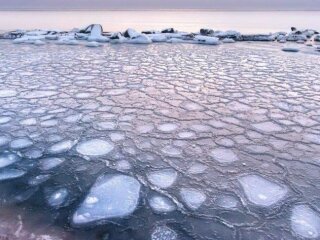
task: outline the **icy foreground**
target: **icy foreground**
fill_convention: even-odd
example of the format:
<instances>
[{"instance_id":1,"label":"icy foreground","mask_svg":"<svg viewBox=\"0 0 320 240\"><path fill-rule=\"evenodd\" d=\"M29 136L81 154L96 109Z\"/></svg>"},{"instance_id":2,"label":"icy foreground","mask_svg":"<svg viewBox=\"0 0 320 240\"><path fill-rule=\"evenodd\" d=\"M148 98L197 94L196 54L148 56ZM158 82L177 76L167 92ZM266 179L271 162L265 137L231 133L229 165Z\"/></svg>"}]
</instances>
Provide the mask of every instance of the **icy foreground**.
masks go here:
<instances>
[{"instance_id":1,"label":"icy foreground","mask_svg":"<svg viewBox=\"0 0 320 240\"><path fill-rule=\"evenodd\" d=\"M214 46L201 46L193 44L105 45L93 49L82 46L48 44L42 47L28 44L15 45L4 39L0 44L0 210L0 233L10 239L26 239L40 229L48 229L46 233L53 239L97 239L201 239L319 239L319 187L320 121L319 54L305 50L309 47L303 44L299 53L282 52L278 43L242 43Z\"/></svg>"}]
</instances>

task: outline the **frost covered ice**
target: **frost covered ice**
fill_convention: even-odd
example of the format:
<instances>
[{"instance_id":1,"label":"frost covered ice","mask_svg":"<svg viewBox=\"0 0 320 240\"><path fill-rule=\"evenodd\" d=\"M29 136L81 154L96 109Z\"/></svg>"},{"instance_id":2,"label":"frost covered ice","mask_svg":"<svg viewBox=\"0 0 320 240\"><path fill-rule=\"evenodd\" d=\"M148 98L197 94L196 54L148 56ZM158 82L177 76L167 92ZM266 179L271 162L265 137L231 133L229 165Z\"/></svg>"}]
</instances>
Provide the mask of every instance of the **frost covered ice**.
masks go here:
<instances>
[{"instance_id":1,"label":"frost covered ice","mask_svg":"<svg viewBox=\"0 0 320 240\"><path fill-rule=\"evenodd\" d=\"M201 191L196 189L188 188L182 188L180 191L180 195L183 201L191 210L195 210L199 208L205 201L206 199L206 195Z\"/></svg>"},{"instance_id":2,"label":"frost covered ice","mask_svg":"<svg viewBox=\"0 0 320 240\"><path fill-rule=\"evenodd\" d=\"M105 155L112 151L114 147L113 144L107 141L100 139L93 139L79 143L76 149L77 149L77 152L83 155L92 156L98 156Z\"/></svg>"},{"instance_id":3,"label":"frost covered ice","mask_svg":"<svg viewBox=\"0 0 320 240\"><path fill-rule=\"evenodd\" d=\"M160 188L168 188L174 184L178 175L176 171L172 169L165 169L163 170L159 170L148 173L147 177L150 182L151 183L156 186Z\"/></svg>"},{"instance_id":4,"label":"frost covered ice","mask_svg":"<svg viewBox=\"0 0 320 240\"><path fill-rule=\"evenodd\" d=\"M0 170L0 181L8 180L17 178L21 177L26 174L26 172L22 170L16 169L2 169L4 170Z\"/></svg>"},{"instance_id":5,"label":"frost covered ice","mask_svg":"<svg viewBox=\"0 0 320 240\"><path fill-rule=\"evenodd\" d=\"M148 200L151 207L156 213L166 213L174 211L176 208L175 204L168 198L163 196L157 195L155 195L151 197L150 196L149 200Z\"/></svg>"},{"instance_id":6,"label":"frost covered ice","mask_svg":"<svg viewBox=\"0 0 320 240\"><path fill-rule=\"evenodd\" d=\"M178 234L174 231L168 227L166 226L156 226L151 235L151 240L177 240L178 238Z\"/></svg>"},{"instance_id":7,"label":"frost covered ice","mask_svg":"<svg viewBox=\"0 0 320 240\"><path fill-rule=\"evenodd\" d=\"M8 166L21 160L21 159L17 154L8 152L3 152L5 153L0 154L0 168L3 168Z\"/></svg>"},{"instance_id":8,"label":"frost covered ice","mask_svg":"<svg viewBox=\"0 0 320 240\"><path fill-rule=\"evenodd\" d=\"M68 195L68 190L66 188L62 188L57 190L50 195L47 200L49 205L53 207L58 207L62 205L65 202Z\"/></svg>"},{"instance_id":9,"label":"frost covered ice","mask_svg":"<svg viewBox=\"0 0 320 240\"><path fill-rule=\"evenodd\" d=\"M304 205L297 205L299 206L294 206L291 217L291 227L294 232L299 236L304 238L313 239L318 239L320 236L320 215L309 207L310 206Z\"/></svg>"},{"instance_id":10,"label":"frost covered ice","mask_svg":"<svg viewBox=\"0 0 320 240\"><path fill-rule=\"evenodd\" d=\"M288 192L288 188L281 184L276 183L258 175L247 175L240 178L239 177L239 181L244 191L247 198L251 203L264 207L268 207L279 202L284 199Z\"/></svg>"},{"instance_id":11,"label":"frost covered ice","mask_svg":"<svg viewBox=\"0 0 320 240\"><path fill-rule=\"evenodd\" d=\"M135 210L137 206L139 201L140 187L140 183L135 179L129 176L123 175L106 175L99 178L93 186L83 202L74 214L72 220L74 224L85 224L100 220L118 217L124 217L131 214Z\"/></svg>"},{"instance_id":12,"label":"frost covered ice","mask_svg":"<svg viewBox=\"0 0 320 240\"><path fill-rule=\"evenodd\" d=\"M217 161L221 163L231 163L240 159L238 157L231 149L223 148L217 148L211 151L211 156Z\"/></svg>"}]
</instances>

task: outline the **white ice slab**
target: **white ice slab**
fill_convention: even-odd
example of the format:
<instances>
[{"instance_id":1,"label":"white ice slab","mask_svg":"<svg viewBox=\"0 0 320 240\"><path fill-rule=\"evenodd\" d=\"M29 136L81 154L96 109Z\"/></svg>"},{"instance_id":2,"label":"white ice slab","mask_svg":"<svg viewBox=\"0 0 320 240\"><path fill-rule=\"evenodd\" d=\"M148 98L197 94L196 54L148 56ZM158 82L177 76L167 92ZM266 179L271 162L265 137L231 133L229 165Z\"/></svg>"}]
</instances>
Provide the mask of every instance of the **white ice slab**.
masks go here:
<instances>
[{"instance_id":1,"label":"white ice slab","mask_svg":"<svg viewBox=\"0 0 320 240\"><path fill-rule=\"evenodd\" d=\"M180 195L183 201L191 210L195 210L199 208L205 201L206 199L206 195L201 191L196 189L190 188L182 188L180 191Z\"/></svg>"},{"instance_id":2,"label":"white ice slab","mask_svg":"<svg viewBox=\"0 0 320 240\"><path fill-rule=\"evenodd\" d=\"M252 174L254 175L248 175L240 177L239 180L240 183L248 200L252 203L256 205L264 207L268 207L275 204L284 199L288 192L288 188L282 184L271 181L259 175Z\"/></svg>"},{"instance_id":3,"label":"white ice slab","mask_svg":"<svg viewBox=\"0 0 320 240\"><path fill-rule=\"evenodd\" d=\"M319 239L320 235L320 217L319 213L316 212L306 205L298 205L293 208L291 218L291 227L293 231L294 232L301 237L309 239Z\"/></svg>"},{"instance_id":4,"label":"white ice slab","mask_svg":"<svg viewBox=\"0 0 320 240\"><path fill-rule=\"evenodd\" d=\"M112 151L114 147L115 146L111 143L107 141L100 139L93 139L79 143L76 149L79 154L90 156L100 156L105 155Z\"/></svg>"},{"instance_id":5,"label":"white ice slab","mask_svg":"<svg viewBox=\"0 0 320 240\"><path fill-rule=\"evenodd\" d=\"M150 172L147 176L149 182L156 186L160 188L168 188L174 184L178 175L176 171L172 169L163 169L165 170L161 170Z\"/></svg>"},{"instance_id":6,"label":"white ice slab","mask_svg":"<svg viewBox=\"0 0 320 240\"><path fill-rule=\"evenodd\" d=\"M112 218L118 218L127 216L131 214L136 208L138 204L139 199L140 187L140 183L134 178L129 176L123 175L104 175L98 179L89 192L85 199L73 215L72 220L73 224L85 224L101 220Z\"/></svg>"}]
</instances>

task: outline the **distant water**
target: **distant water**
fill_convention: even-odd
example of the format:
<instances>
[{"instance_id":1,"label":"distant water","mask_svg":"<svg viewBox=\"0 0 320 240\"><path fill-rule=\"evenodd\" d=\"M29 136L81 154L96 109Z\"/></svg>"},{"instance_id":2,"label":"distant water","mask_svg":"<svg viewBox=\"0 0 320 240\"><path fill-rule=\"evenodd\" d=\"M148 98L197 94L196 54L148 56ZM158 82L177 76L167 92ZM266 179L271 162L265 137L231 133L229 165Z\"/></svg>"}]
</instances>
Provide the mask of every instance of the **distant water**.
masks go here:
<instances>
[{"instance_id":1,"label":"distant water","mask_svg":"<svg viewBox=\"0 0 320 240\"><path fill-rule=\"evenodd\" d=\"M105 31L121 31L129 27L139 30L148 30L152 29L159 30L168 27L173 27L180 30L187 31L198 31L203 27L222 30L237 30L246 33L265 33L279 31L288 31L292 25L301 28L311 28L320 30L320 11L298 12L291 11L263 12L244 12L200 11L0 11L0 30L25 29L45 28L67 30L76 27L82 27L92 23L99 23L103 25Z\"/></svg>"}]
</instances>

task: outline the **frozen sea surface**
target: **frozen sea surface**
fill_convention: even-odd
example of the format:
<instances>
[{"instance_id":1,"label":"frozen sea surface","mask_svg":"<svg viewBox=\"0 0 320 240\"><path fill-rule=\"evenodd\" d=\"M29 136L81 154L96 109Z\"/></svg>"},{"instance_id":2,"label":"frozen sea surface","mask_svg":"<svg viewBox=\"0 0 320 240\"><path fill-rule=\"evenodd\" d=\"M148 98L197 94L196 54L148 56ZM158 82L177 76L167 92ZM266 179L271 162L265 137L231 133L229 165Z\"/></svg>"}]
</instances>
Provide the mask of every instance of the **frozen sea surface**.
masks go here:
<instances>
[{"instance_id":1,"label":"frozen sea surface","mask_svg":"<svg viewBox=\"0 0 320 240\"><path fill-rule=\"evenodd\" d=\"M280 44L266 43L239 43L231 45L205 46L182 44L155 44L144 46L106 44L96 50L83 45L71 46L58 46L49 43L45 46L15 45L6 41L0 41L0 235L12 239L109 239L113 240L144 239L227 239L320 239L320 82L319 53L310 54L303 45L298 53L282 52Z\"/></svg>"}]
</instances>

